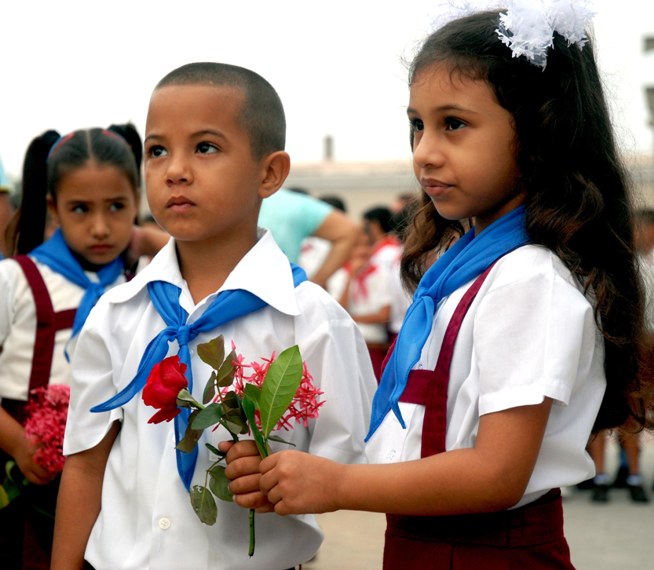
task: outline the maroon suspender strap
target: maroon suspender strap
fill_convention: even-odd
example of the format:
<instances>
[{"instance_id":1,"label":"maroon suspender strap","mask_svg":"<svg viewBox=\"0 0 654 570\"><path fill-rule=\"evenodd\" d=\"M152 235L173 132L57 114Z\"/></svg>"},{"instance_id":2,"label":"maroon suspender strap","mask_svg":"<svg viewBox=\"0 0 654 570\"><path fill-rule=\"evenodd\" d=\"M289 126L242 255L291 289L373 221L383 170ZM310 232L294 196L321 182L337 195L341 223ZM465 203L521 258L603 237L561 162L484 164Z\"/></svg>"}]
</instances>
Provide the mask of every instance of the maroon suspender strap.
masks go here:
<instances>
[{"instance_id":1,"label":"maroon suspender strap","mask_svg":"<svg viewBox=\"0 0 654 570\"><path fill-rule=\"evenodd\" d=\"M54 310L49 293L42 276L32 259L25 255L20 255L13 258L19 265L23 271L32 292L36 308L36 317L37 323L29 385L29 392L36 388L46 386L49 382L51 372L56 332L68 328L72 328L76 310L72 309L56 312Z\"/></svg>"},{"instance_id":2,"label":"maroon suspender strap","mask_svg":"<svg viewBox=\"0 0 654 570\"><path fill-rule=\"evenodd\" d=\"M445 451L447 415L447 404L450 369L455 343L463 320L471 304L494 264L493 264L480 275L467 290L460 301L449 323L444 336L433 377L429 387L423 424L421 457L426 457Z\"/></svg>"}]
</instances>

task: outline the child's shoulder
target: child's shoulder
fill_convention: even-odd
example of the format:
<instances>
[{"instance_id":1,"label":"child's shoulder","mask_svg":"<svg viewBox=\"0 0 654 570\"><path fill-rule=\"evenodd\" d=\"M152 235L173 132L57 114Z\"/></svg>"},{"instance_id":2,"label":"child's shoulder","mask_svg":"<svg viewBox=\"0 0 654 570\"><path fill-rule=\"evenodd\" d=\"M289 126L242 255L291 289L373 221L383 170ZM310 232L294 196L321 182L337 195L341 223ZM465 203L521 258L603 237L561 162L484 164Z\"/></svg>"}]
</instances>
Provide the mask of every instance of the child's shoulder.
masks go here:
<instances>
[{"instance_id":1,"label":"child's shoulder","mask_svg":"<svg viewBox=\"0 0 654 570\"><path fill-rule=\"evenodd\" d=\"M350 316L347 312L335 299L331 294L320 286L307 280L296 288L296 296L300 312L300 317L303 319L314 320L316 322L327 320L332 321L352 320Z\"/></svg>"},{"instance_id":2,"label":"child's shoulder","mask_svg":"<svg viewBox=\"0 0 654 570\"><path fill-rule=\"evenodd\" d=\"M553 251L541 245L530 244L521 247L507 254L498 260L489 277L494 287L499 287L513 283L531 280L562 280L577 288L579 286L570 271Z\"/></svg>"}]
</instances>

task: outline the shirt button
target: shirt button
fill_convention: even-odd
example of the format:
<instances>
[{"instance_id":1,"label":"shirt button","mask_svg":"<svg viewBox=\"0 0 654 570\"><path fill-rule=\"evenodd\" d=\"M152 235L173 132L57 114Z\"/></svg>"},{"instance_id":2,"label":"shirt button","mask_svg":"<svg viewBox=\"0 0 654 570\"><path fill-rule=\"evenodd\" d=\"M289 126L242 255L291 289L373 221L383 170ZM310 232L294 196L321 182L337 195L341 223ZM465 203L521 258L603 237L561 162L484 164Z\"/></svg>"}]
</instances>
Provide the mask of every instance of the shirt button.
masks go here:
<instances>
[{"instance_id":1,"label":"shirt button","mask_svg":"<svg viewBox=\"0 0 654 570\"><path fill-rule=\"evenodd\" d=\"M163 517L159 519L158 524L158 525L161 530L167 530L171 527L171 523L170 519Z\"/></svg>"}]
</instances>

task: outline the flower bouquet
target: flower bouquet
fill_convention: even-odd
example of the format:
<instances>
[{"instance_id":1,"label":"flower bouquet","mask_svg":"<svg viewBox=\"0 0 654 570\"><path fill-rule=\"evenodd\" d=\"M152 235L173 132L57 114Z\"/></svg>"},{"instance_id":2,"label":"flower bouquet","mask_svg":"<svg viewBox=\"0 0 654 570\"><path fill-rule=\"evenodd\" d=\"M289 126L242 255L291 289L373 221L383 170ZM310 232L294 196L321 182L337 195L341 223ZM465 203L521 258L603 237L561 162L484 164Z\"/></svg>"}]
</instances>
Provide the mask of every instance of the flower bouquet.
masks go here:
<instances>
[{"instance_id":1,"label":"flower bouquet","mask_svg":"<svg viewBox=\"0 0 654 570\"><path fill-rule=\"evenodd\" d=\"M62 452L64 435L68 409L70 392L69 386L54 384L32 390L25 410L26 419L24 423L25 436L37 447L33 459L54 477L63 470L65 459ZM0 489L0 509L5 507L13 500L19 496L22 488L29 483L23 476L13 459L5 463L5 473Z\"/></svg>"},{"instance_id":2,"label":"flower bouquet","mask_svg":"<svg viewBox=\"0 0 654 570\"><path fill-rule=\"evenodd\" d=\"M309 419L317 417L319 409L324 402L317 399L323 393L315 387L297 346L290 347L279 354L263 360L263 364L255 362L245 363L242 355L237 355L234 343L230 353L225 357L224 339L221 335L206 343L197 345L197 355L213 369L203 391L202 402L198 402L190 393L185 375L186 367L177 356L168 357L153 367L142 394L144 403L159 410L150 418L149 423L158 423L171 420L181 412L181 408L192 409L185 435L176 448L187 453L193 450L205 429L223 426L236 442L241 435L251 433L262 458L270 454L269 441L287 442L271 432L282 428L287 430L293 427L292 420L307 427ZM191 504L200 521L208 525L216 524L218 506L213 496L231 503L232 499L223 463L225 454L206 441L205 446L219 458L206 471L204 485L195 485L190 490ZM249 511L250 540L249 555L253 556L255 547L254 510Z\"/></svg>"}]
</instances>

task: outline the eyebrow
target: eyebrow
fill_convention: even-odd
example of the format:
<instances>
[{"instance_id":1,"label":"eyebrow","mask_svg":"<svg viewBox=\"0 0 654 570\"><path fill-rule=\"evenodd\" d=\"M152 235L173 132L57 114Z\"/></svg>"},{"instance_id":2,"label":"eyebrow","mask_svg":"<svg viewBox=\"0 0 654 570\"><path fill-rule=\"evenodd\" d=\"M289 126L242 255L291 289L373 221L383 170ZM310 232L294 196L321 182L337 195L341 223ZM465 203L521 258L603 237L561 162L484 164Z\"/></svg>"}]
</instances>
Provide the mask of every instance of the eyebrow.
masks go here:
<instances>
[{"instance_id":1,"label":"eyebrow","mask_svg":"<svg viewBox=\"0 0 654 570\"><path fill-rule=\"evenodd\" d=\"M469 108L453 104L447 104L434 108L429 111L446 112L463 112L470 113L479 114L479 112ZM410 113L419 114L416 110L411 107L407 107L407 114L412 114Z\"/></svg>"},{"instance_id":2,"label":"eyebrow","mask_svg":"<svg viewBox=\"0 0 654 570\"><path fill-rule=\"evenodd\" d=\"M191 138L196 138L209 135L214 136L223 140L227 140L227 137L220 131L209 129L202 129L204 130L197 131L191 134ZM144 144L152 140L161 140L166 137L162 136L155 133L149 135L144 138Z\"/></svg>"}]
</instances>

